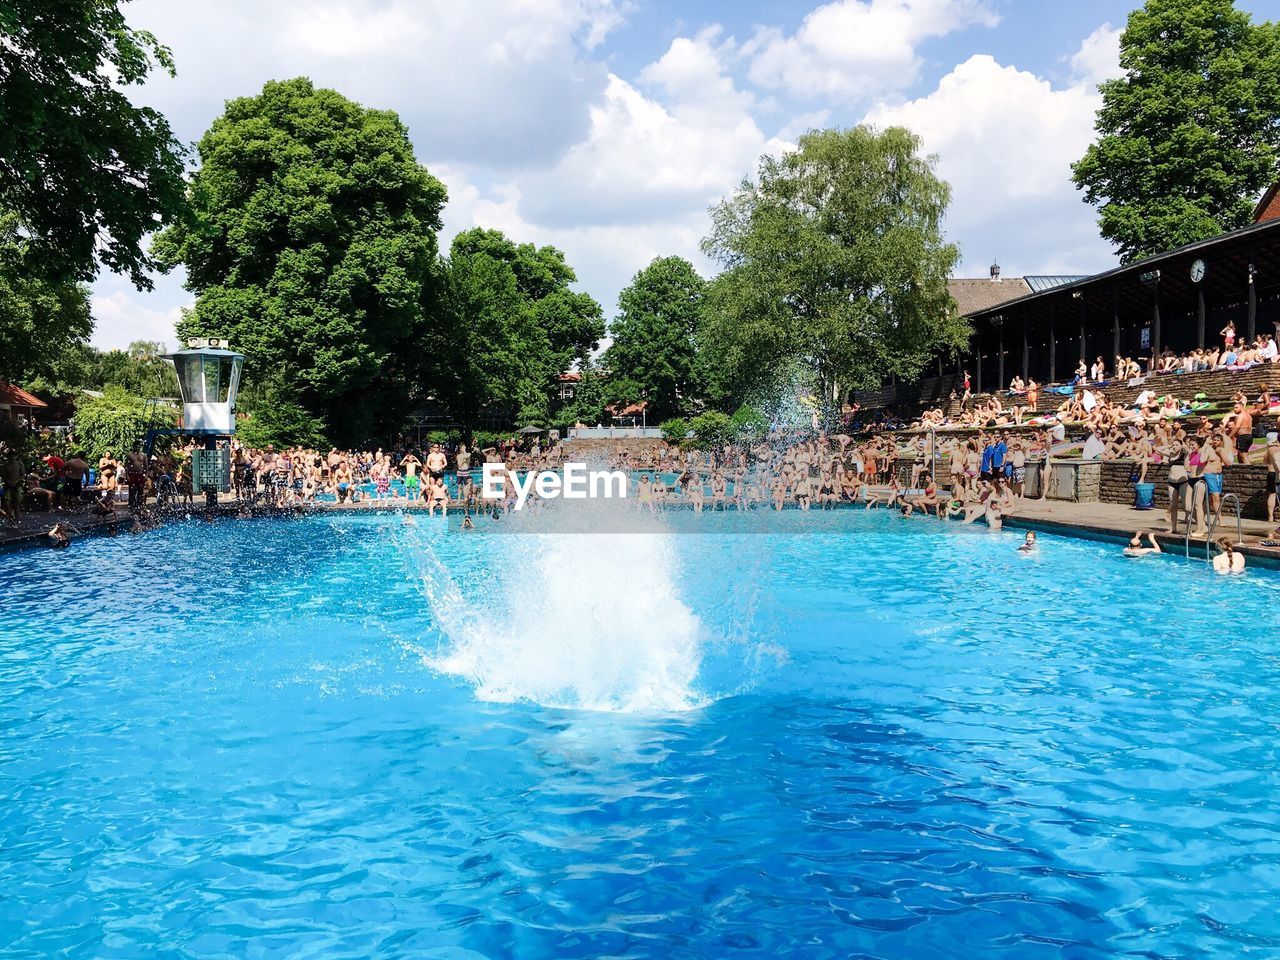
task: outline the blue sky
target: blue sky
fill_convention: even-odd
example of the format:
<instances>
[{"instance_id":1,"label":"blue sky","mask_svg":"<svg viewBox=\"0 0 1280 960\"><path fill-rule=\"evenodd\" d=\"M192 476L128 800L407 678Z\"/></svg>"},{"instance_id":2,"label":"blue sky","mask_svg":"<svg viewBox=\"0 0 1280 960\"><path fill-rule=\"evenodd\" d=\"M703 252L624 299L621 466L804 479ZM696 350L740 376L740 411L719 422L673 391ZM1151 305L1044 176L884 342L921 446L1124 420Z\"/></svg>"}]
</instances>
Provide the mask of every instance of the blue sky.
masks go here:
<instances>
[{"instance_id":1,"label":"blue sky","mask_svg":"<svg viewBox=\"0 0 1280 960\"><path fill-rule=\"evenodd\" d=\"M449 188L445 236L475 225L500 228L517 240L554 244L565 251L584 288L613 316L618 292L652 257L679 253L711 273L696 247L707 226L706 209L753 170L760 154L784 151L809 127L904 123L920 134L954 192L946 232L962 249L961 276L981 276L995 257L1006 274L1101 271L1115 262L1069 179L1069 166L1091 141L1097 82L1116 73L1117 36L1134 4L1101 0L832 0L825 2L618 0L182 0L134 0L125 7L132 25L151 30L174 51L179 76L154 78L134 96L166 112L180 139L194 143L230 97L252 94L267 80L304 74L367 105L399 111L409 128L418 156ZM190 298L179 274L157 277L154 292L137 292L120 278L104 274L94 286L95 344L120 347L139 337L174 342L173 323ZM1238 2L1258 19L1280 17L1280 0Z\"/></svg>"}]
</instances>

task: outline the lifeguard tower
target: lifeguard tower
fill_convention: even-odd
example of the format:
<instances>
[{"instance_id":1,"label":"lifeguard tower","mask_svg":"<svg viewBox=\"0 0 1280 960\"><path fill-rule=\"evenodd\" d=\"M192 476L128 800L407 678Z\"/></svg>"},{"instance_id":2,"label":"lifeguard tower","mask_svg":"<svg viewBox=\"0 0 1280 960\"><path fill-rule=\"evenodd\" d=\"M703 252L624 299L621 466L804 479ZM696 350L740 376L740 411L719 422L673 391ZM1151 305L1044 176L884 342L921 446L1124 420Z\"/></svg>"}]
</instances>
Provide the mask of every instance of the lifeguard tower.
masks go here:
<instances>
[{"instance_id":1,"label":"lifeguard tower","mask_svg":"<svg viewBox=\"0 0 1280 960\"><path fill-rule=\"evenodd\" d=\"M174 364L183 406L182 427L170 430L148 431L147 448L149 454L156 434L165 433L194 436L204 439L204 448L193 451L191 464L193 493L205 493L209 507L216 506L217 494L231 490L230 450L228 445L218 446L218 440L231 438L235 432L235 406L244 357L230 348L225 340L213 338L198 338L187 341L185 348L165 356Z\"/></svg>"}]
</instances>

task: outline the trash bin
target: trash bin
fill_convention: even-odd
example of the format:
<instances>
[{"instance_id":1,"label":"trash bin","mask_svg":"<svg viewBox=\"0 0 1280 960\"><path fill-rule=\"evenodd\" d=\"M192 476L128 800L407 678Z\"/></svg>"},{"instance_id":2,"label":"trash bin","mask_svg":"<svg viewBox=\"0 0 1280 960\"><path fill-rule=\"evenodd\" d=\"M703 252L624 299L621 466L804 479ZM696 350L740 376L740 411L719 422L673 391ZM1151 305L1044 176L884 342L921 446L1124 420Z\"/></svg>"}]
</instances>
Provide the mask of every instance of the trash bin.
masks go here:
<instances>
[{"instance_id":1,"label":"trash bin","mask_svg":"<svg viewBox=\"0 0 1280 960\"><path fill-rule=\"evenodd\" d=\"M1140 510L1150 510L1154 508L1154 499L1155 483L1135 483L1135 497L1134 508Z\"/></svg>"}]
</instances>

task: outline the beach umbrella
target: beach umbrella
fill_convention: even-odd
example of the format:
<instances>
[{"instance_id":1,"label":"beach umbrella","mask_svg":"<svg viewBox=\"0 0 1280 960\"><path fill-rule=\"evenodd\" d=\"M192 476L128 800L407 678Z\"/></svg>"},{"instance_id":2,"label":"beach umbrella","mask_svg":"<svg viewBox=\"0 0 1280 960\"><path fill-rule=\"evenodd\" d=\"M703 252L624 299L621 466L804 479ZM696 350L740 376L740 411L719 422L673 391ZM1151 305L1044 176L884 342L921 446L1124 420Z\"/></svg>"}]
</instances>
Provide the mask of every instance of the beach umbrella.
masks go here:
<instances>
[{"instance_id":1,"label":"beach umbrella","mask_svg":"<svg viewBox=\"0 0 1280 960\"><path fill-rule=\"evenodd\" d=\"M517 433L523 435L542 434L545 430L536 426L528 425L518 430Z\"/></svg>"}]
</instances>

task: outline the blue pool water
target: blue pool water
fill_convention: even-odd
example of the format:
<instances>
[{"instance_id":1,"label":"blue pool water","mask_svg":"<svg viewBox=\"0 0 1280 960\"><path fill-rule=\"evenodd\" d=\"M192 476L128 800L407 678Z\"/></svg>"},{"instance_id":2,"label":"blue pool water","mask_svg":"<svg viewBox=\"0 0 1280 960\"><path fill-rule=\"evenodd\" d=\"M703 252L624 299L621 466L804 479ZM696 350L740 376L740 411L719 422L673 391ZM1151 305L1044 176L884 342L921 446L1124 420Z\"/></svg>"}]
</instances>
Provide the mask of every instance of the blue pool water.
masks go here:
<instances>
[{"instance_id":1,"label":"blue pool water","mask_svg":"<svg viewBox=\"0 0 1280 960\"><path fill-rule=\"evenodd\" d=\"M1278 576L1262 571L1229 580L1169 557L1124 561L1114 546L1044 537L1038 557L1016 555L1018 536L850 510L833 516L677 517L670 535L552 538L464 534L421 516L413 527L394 515L174 526L135 538L79 540L70 551L0 555L0 957L260 957L1166 957L1280 955L1280 886Z\"/></svg>"}]
</instances>

